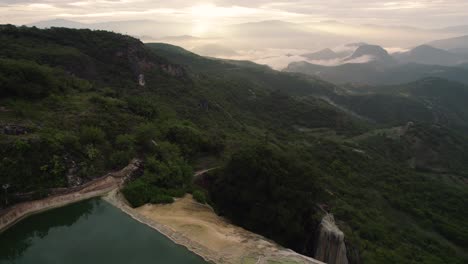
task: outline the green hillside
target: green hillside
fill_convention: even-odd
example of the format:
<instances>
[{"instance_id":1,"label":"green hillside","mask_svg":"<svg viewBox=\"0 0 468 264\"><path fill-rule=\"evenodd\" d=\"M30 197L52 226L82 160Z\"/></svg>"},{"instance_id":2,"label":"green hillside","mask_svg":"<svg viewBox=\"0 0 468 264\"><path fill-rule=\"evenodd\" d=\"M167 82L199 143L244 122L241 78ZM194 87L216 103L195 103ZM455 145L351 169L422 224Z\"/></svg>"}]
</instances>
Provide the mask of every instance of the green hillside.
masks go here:
<instances>
[{"instance_id":1,"label":"green hillside","mask_svg":"<svg viewBox=\"0 0 468 264\"><path fill-rule=\"evenodd\" d=\"M466 68L461 65L457 66L423 65L425 64L410 63L391 65L377 65L373 62L363 63L350 63L334 66L326 66L313 64L306 62L294 62L289 64L285 71L305 74L311 76L317 77L338 85L349 83L363 85L396 85L415 81L429 77L436 77L464 83L468 83L468 72Z\"/></svg>"},{"instance_id":2,"label":"green hillside","mask_svg":"<svg viewBox=\"0 0 468 264\"><path fill-rule=\"evenodd\" d=\"M217 211L237 224L274 240L303 254L313 256L317 227L325 207L333 213L345 235L350 263L463 263L467 262L468 236L467 140L463 130L467 124L464 106L465 90L458 84L450 83L456 95L440 94L441 81L434 81L431 86L410 84L376 93L360 90L351 91L308 76L279 72L252 63L205 58L168 44L143 44L139 40L110 32L56 28L45 30L24 27L0 26L0 126L0 183L12 184L6 196L1 192L2 209L8 204L48 196L55 188L76 186L125 165L134 157L144 159L144 168L136 179L127 184L122 192L134 207L147 203L169 203L176 197L193 191L200 200L206 199ZM192 177L194 170L221 167L194 183ZM427 108L428 100L435 106Z\"/></svg>"}]
</instances>

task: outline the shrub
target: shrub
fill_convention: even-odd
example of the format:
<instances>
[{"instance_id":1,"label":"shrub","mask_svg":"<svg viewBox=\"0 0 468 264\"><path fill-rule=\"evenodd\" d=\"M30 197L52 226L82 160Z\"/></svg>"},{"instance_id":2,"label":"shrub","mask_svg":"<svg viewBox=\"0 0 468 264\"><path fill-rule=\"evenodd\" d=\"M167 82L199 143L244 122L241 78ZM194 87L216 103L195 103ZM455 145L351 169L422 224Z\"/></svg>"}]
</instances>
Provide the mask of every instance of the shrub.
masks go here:
<instances>
[{"instance_id":1,"label":"shrub","mask_svg":"<svg viewBox=\"0 0 468 264\"><path fill-rule=\"evenodd\" d=\"M186 157L190 157L194 155L202 150L206 142L203 137L201 133L196 129L190 126L177 124L170 127L167 131L166 135L166 139L173 143L177 144L181 148L182 154Z\"/></svg>"},{"instance_id":2,"label":"shrub","mask_svg":"<svg viewBox=\"0 0 468 264\"><path fill-rule=\"evenodd\" d=\"M125 134L121 134L123 135L118 135L115 141L116 145L116 147L120 150L126 150L133 149L133 148L135 144L135 138L133 135Z\"/></svg>"},{"instance_id":3,"label":"shrub","mask_svg":"<svg viewBox=\"0 0 468 264\"><path fill-rule=\"evenodd\" d=\"M136 154L133 150L118 150L111 154L109 160L109 166L112 168L120 168L125 166L134 158Z\"/></svg>"},{"instance_id":4,"label":"shrub","mask_svg":"<svg viewBox=\"0 0 468 264\"><path fill-rule=\"evenodd\" d=\"M86 126L81 129L80 134L80 139L81 143L85 145L88 144L101 144L105 142L105 133L99 128L98 127Z\"/></svg>"},{"instance_id":5,"label":"shrub","mask_svg":"<svg viewBox=\"0 0 468 264\"><path fill-rule=\"evenodd\" d=\"M178 146L174 144L172 144L168 142L159 142L158 141L157 146L155 149L155 154L158 159L162 161L168 161L173 160L180 159L181 155L181 152Z\"/></svg>"},{"instance_id":6,"label":"shrub","mask_svg":"<svg viewBox=\"0 0 468 264\"><path fill-rule=\"evenodd\" d=\"M129 97L127 100L128 106L131 111L138 115L139 115L148 119L152 119L158 116L158 110L154 101L142 96L137 97L133 96L135 97Z\"/></svg>"},{"instance_id":7,"label":"shrub","mask_svg":"<svg viewBox=\"0 0 468 264\"><path fill-rule=\"evenodd\" d=\"M185 189L191 183L192 175L192 169L186 162L181 159L172 160L168 161L160 161L153 158L148 158L146 162L145 167L144 178L150 183L156 186L163 188L180 188Z\"/></svg>"},{"instance_id":8,"label":"shrub","mask_svg":"<svg viewBox=\"0 0 468 264\"><path fill-rule=\"evenodd\" d=\"M149 202L149 187L142 179L138 179L134 181L129 183L122 189L122 193L123 193L125 197L133 207L138 207L143 205Z\"/></svg>"},{"instance_id":9,"label":"shrub","mask_svg":"<svg viewBox=\"0 0 468 264\"><path fill-rule=\"evenodd\" d=\"M193 195L193 198L198 202L202 204L205 204L206 202L206 196L204 192L199 190L195 190L192 195Z\"/></svg>"},{"instance_id":10,"label":"shrub","mask_svg":"<svg viewBox=\"0 0 468 264\"><path fill-rule=\"evenodd\" d=\"M154 186L149 184L143 179L138 179L126 185L122 191L126 198L133 207L138 207L143 205L147 203L155 203L153 204L162 203L172 203L173 199L169 193L165 190Z\"/></svg>"},{"instance_id":11,"label":"shrub","mask_svg":"<svg viewBox=\"0 0 468 264\"><path fill-rule=\"evenodd\" d=\"M60 84L54 76L57 73L51 68L39 65L33 62L8 60L2 59L0 61L0 97L12 95L30 99L41 98L46 96L51 93L59 90Z\"/></svg>"},{"instance_id":12,"label":"shrub","mask_svg":"<svg viewBox=\"0 0 468 264\"><path fill-rule=\"evenodd\" d=\"M156 193L154 194L153 194L150 200L150 203L155 204L168 204L174 202L174 200L171 196L164 194L160 193Z\"/></svg>"},{"instance_id":13,"label":"shrub","mask_svg":"<svg viewBox=\"0 0 468 264\"><path fill-rule=\"evenodd\" d=\"M146 123L139 125L136 129L135 134L135 138L136 142L141 149L147 152L149 152L154 151L155 147L155 146L152 141L157 139L159 134L159 131L156 125L152 123Z\"/></svg>"}]
</instances>

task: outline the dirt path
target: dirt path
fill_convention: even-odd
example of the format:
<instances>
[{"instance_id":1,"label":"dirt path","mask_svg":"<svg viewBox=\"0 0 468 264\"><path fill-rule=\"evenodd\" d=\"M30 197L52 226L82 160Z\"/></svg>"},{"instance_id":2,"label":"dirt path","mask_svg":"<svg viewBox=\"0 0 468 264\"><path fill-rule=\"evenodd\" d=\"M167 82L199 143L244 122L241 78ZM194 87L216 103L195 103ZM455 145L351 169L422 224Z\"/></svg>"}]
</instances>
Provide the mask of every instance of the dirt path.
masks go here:
<instances>
[{"instance_id":1,"label":"dirt path","mask_svg":"<svg viewBox=\"0 0 468 264\"><path fill-rule=\"evenodd\" d=\"M213 168L201 170L195 172L194 175L194 179L195 179L207 173L208 172L215 170L221 167L213 167Z\"/></svg>"},{"instance_id":2,"label":"dirt path","mask_svg":"<svg viewBox=\"0 0 468 264\"><path fill-rule=\"evenodd\" d=\"M104 195L110 191L118 189L126 178L132 173L139 168L140 161L135 159L131 163L121 170L116 172L112 172L98 179L92 181L72 190L71 192L65 194L52 196L39 200L31 201L17 204L0 212L0 233L13 225L22 219L30 215L38 213L55 208L61 207L73 203L95 197Z\"/></svg>"},{"instance_id":3,"label":"dirt path","mask_svg":"<svg viewBox=\"0 0 468 264\"><path fill-rule=\"evenodd\" d=\"M184 246L194 253L199 255L209 262L216 263L250 264L259 263L282 263L286 264L303 263L322 263L315 260L281 247L265 238L233 225L224 219L216 215L210 207L195 202L189 194L169 205L147 205L134 209L128 206L124 198L116 191L112 191L104 199L118 207L135 219L155 229L176 243Z\"/></svg>"}]
</instances>

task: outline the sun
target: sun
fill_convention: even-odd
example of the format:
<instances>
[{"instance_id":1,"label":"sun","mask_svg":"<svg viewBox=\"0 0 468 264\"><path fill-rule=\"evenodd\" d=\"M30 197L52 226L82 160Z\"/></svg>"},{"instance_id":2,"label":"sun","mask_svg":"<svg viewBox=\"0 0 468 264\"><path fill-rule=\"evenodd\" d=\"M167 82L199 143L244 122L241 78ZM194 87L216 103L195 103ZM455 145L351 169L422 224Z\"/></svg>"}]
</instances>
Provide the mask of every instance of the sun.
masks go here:
<instances>
[{"instance_id":1,"label":"sun","mask_svg":"<svg viewBox=\"0 0 468 264\"><path fill-rule=\"evenodd\" d=\"M210 28L210 22L207 20L202 19L200 20L194 21L193 24L191 34L194 36L203 36L203 35L208 33Z\"/></svg>"},{"instance_id":2,"label":"sun","mask_svg":"<svg viewBox=\"0 0 468 264\"><path fill-rule=\"evenodd\" d=\"M209 32L214 17L216 13L216 6L212 4L202 4L191 7L190 12L193 19L193 24L191 34L195 36L201 36Z\"/></svg>"}]
</instances>

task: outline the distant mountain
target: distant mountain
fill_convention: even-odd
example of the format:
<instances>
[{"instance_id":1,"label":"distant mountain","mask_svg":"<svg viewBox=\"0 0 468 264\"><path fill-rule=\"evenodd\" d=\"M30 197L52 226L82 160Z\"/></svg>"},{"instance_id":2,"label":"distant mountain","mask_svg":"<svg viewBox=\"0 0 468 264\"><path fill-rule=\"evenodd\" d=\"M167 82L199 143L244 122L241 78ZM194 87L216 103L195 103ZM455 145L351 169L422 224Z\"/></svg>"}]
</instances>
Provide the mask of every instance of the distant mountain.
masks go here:
<instances>
[{"instance_id":1,"label":"distant mountain","mask_svg":"<svg viewBox=\"0 0 468 264\"><path fill-rule=\"evenodd\" d=\"M375 45L360 45L352 55L345 60L346 61L351 62L360 58L366 58L371 62L386 65L394 64L395 62L394 58L391 56L389 54L386 50L379 46Z\"/></svg>"},{"instance_id":2,"label":"distant mountain","mask_svg":"<svg viewBox=\"0 0 468 264\"><path fill-rule=\"evenodd\" d=\"M309 60L320 60L325 61L329 60L344 59L347 57L351 56L359 47L368 45L367 43L361 42L355 42L357 43L353 43L345 44L342 49L338 47L336 51L333 50L329 48L326 48L316 52L304 54L300 56L306 58Z\"/></svg>"},{"instance_id":3,"label":"distant mountain","mask_svg":"<svg viewBox=\"0 0 468 264\"><path fill-rule=\"evenodd\" d=\"M207 44L205 45L199 46L193 49L192 51L199 54L204 56L215 57L229 57L238 55L238 53L234 50L224 46L216 44Z\"/></svg>"},{"instance_id":4,"label":"distant mountain","mask_svg":"<svg viewBox=\"0 0 468 264\"><path fill-rule=\"evenodd\" d=\"M189 35L181 35L177 36L166 36L158 39L158 40L171 41L186 41L195 40L199 40L200 38Z\"/></svg>"},{"instance_id":5,"label":"distant mountain","mask_svg":"<svg viewBox=\"0 0 468 264\"><path fill-rule=\"evenodd\" d=\"M428 44L428 45L441 49L447 50L456 53L463 53L468 54L468 35L464 35L466 36L463 36L452 38L433 41L429 43Z\"/></svg>"},{"instance_id":6,"label":"distant mountain","mask_svg":"<svg viewBox=\"0 0 468 264\"><path fill-rule=\"evenodd\" d=\"M294 23L277 20L269 20L230 25L218 25L203 29L199 28L194 31L192 25L184 21L178 22L170 22L156 19L111 21L96 23L82 23L68 20L58 19L43 21L31 24L40 28L56 27L79 28L86 28L104 30L130 35L148 42L154 42L166 36L177 36L192 35L203 39L199 40L182 38L168 40L170 43L190 49L205 44L219 44L230 48L240 53L245 50L248 55L248 59L255 60L259 58L257 53L247 51L256 50L281 49L290 50L319 50L329 47L337 47L346 43L354 43L352 48L348 45L344 47L348 53L354 49L367 43L376 43L385 47L410 47L436 39L441 39L459 35L458 31L429 30L405 27L366 25L357 25L341 23L334 21L328 21L312 23ZM342 49L331 49L341 56L345 54ZM287 51L283 53L300 54L304 52L296 52ZM209 38L218 40L205 41ZM192 43L196 41L206 43ZM270 54L261 58L270 56Z\"/></svg>"},{"instance_id":7,"label":"distant mountain","mask_svg":"<svg viewBox=\"0 0 468 264\"><path fill-rule=\"evenodd\" d=\"M26 25L29 26L33 26L44 29L45 28L58 27L62 27L80 29L88 28L92 25L63 19L54 19L52 20L41 21L34 23Z\"/></svg>"},{"instance_id":8,"label":"distant mountain","mask_svg":"<svg viewBox=\"0 0 468 264\"><path fill-rule=\"evenodd\" d=\"M301 56L306 58L310 60L331 60L341 58L341 56L332 50L328 48L327 48L317 52L304 54L302 55Z\"/></svg>"},{"instance_id":9,"label":"distant mountain","mask_svg":"<svg viewBox=\"0 0 468 264\"><path fill-rule=\"evenodd\" d=\"M468 25L457 25L459 26L444 27L446 28L439 29L436 31L444 32L455 33L464 35L468 34Z\"/></svg>"},{"instance_id":10,"label":"distant mountain","mask_svg":"<svg viewBox=\"0 0 468 264\"><path fill-rule=\"evenodd\" d=\"M458 66L464 68L468 69L468 63L463 63Z\"/></svg>"},{"instance_id":11,"label":"distant mountain","mask_svg":"<svg viewBox=\"0 0 468 264\"><path fill-rule=\"evenodd\" d=\"M361 46L369 45L368 43L362 42L358 42L354 43L349 43L344 46L347 47L355 47L357 48Z\"/></svg>"},{"instance_id":12,"label":"distant mountain","mask_svg":"<svg viewBox=\"0 0 468 264\"><path fill-rule=\"evenodd\" d=\"M357 112L362 115L381 121L386 120L387 122L393 118L400 119L399 123L409 120L409 109L416 110L421 114L428 111L433 112L429 115L420 115L413 113L413 117L418 116L418 121L422 121L425 117L429 123L432 118L438 123L447 126L460 128L464 130L468 129L468 108L466 108L466 100L468 100L468 85L437 78L425 78L414 82L391 86L349 88L356 94L366 95L368 100L376 100L375 105L382 104L386 101L390 102L392 100L384 100L383 96L390 96L394 98L403 97L406 99L410 98L418 103L421 107L417 108L415 103L412 107L401 107L388 105L392 108L396 110L389 112L382 112L380 116L377 116L378 112L373 111L362 112L363 109L352 108ZM398 115L389 115L389 113L394 113L399 111L399 109L405 109L406 113L401 113ZM343 101L348 103L356 99L351 97ZM347 106L363 107L355 102ZM402 103L404 100L393 100L393 103ZM371 99L368 96L378 94Z\"/></svg>"},{"instance_id":13,"label":"distant mountain","mask_svg":"<svg viewBox=\"0 0 468 264\"><path fill-rule=\"evenodd\" d=\"M306 62L295 62L288 65L285 71L301 73L317 77L336 84L341 84L348 83L374 85L398 84L410 82L429 77L437 77L464 83L468 83L468 69L460 67L454 67L435 65L428 65L412 63L406 64L396 64L392 66L384 67L376 67L375 63L351 63L335 66L327 66L317 65Z\"/></svg>"},{"instance_id":14,"label":"distant mountain","mask_svg":"<svg viewBox=\"0 0 468 264\"><path fill-rule=\"evenodd\" d=\"M442 49L437 48L427 45L421 45L407 52L399 53L393 55L399 62L404 63L415 63L433 65L454 66L466 61L468 61L468 56L466 57L461 56Z\"/></svg>"},{"instance_id":15,"label":"distant mountain","mask_svg":"<svg viewBox=\"0 0 468 264\"><path fill-rule=\"evenodd\" d=\"M145 39L155 39L163 36L182 35L186 34L187 28L191 28L187 24L181 23L173 23L151 20L136 20L114 21L95 23L83 23L62 19L50 20L42 21L30 24L27 26L35 26L41 29L55 27L61 27L79 29L88 28L94 30L103 30L127 34L140 37L145 36Z\"/></svg>"},{"instance_id":16,"label":"distant mountain","mask_svg":"<svg viewBox=\"0 0 468 264\"><path fill-rule=\"evenodd\" d=\"M368 63L345 64L336 66L326 66L308 63L308 62L303 61L301 62L296 62L290 63L284 71L301 73L320 78L327 81L332 82L336 84L349 83L366 83L370 80L370 76L366 76L376 68Z\"/></svg>"}]
</instances>

